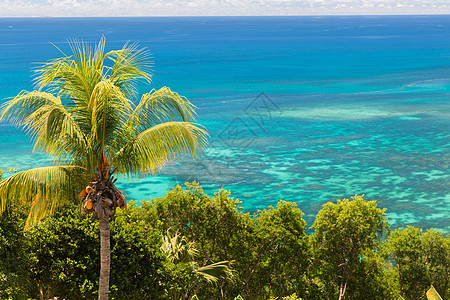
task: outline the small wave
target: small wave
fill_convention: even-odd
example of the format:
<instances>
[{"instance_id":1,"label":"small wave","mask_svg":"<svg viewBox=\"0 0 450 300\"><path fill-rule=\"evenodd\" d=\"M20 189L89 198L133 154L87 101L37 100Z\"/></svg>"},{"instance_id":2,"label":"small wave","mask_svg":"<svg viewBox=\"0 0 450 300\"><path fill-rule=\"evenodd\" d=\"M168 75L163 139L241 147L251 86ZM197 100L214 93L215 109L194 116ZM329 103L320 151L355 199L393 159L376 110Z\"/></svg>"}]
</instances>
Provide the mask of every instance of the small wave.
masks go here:
<instances>
[{"instance_id":1,"label":"small wave","mask_svg":"<svg viewBox=\"0 0 450 300\"><path fill-rule=\"evenodd\" d=\"M387 39L398 38L403 37L400 35L369 35L365 36L355 36L352 38L359 39Z\"/></svg>"},{"instance_id":2,"label":"small wave","mask_svg":"<svg viewBox=\"0 0 450 300\"><path fill-rule=\"evenodd\" d=\"M436 79L431 79L416 81L411 83L405 86L410 87L417 85L425 83L436 82L441 82L449 81L450 79L448 78L440 78Z\"/></svg>"}]
</instances>

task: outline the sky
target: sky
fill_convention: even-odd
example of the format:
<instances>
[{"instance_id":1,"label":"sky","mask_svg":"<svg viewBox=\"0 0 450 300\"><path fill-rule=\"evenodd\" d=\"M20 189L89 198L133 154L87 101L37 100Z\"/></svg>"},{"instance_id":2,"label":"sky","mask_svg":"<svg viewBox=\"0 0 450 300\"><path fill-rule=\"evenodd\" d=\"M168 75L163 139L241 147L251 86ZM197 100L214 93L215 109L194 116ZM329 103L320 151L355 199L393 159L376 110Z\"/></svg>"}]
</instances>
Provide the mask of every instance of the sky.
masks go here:
<instances>
[{"instance_id":1,"label":"sky","mask_svg":"<svg viewBox=\"0 0 450 300\"><path fill-rule=\"evenodd\" d=\"M231 16L240 15L244 16L251 15L359 15L408 14L450 14L450 0L60 0L0 0L0 17L81 17L100 16L104 17L125 16Z\"/></svg>"}]
</instances>

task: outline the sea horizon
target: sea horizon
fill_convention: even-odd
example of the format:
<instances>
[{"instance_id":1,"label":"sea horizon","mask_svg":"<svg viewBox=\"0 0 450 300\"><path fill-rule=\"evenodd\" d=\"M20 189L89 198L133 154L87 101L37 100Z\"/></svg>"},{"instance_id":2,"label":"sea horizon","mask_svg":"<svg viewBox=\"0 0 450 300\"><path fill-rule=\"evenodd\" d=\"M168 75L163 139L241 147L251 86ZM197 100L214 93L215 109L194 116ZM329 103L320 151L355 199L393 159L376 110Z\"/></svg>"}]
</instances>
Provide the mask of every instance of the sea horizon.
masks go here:
<instances>
[{"instance_id":1,"label":"sea horizon","mask_svg":"<svg viewBox=\"0 0 450 300\"><path fill-rule=\"evenodd\" d=\"M135 16L129 16L125 15L121 16L53 16L49 15L39 16L0 16L0 19L115 19L136 18L134 19L151 18L274 18L272 17L286 18L295 17L293 18L302 17L422 17L420 16L431 17L435 16L439 17L444 16L450 16L450 13L416 13L412 14L408 13L402 14L306 14L302 15L298 14L262 15L202 15L164 15L142 16L137 15Z\"/></svg>"}]
</instances>

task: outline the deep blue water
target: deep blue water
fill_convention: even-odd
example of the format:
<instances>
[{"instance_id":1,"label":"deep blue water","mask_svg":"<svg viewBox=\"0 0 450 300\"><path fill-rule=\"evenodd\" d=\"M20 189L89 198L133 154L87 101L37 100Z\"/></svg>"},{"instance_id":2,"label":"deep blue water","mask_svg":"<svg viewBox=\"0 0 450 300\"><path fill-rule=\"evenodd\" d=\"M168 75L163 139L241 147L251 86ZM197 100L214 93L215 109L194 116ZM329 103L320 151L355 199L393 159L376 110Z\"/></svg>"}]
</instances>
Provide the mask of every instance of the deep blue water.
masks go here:
<instances>
[{"instance_id":1,"label":"deep blue water","mask_svg":"<svg viewBox=\"0 0 450 300\"><path fill-rule=\"evenodd\" d=\"M450 138L450 16L436 16L269 17L104 18L71 18L0 19L0 99L13 96L24 89L32 90L32 68L35 64L61 55L56 46L64 52L69 52L67 40L73 38L95 43L104 34L109 49L120 48L127 41L136 42L152 51L155 63L153 86L141 86L142 92L165 85L190 99L198 108L198 122L206 126L211 136L210 146L199 160L183 159L164 168L159 176L123 179L121 186L131 198L138 200L161 196L177 183L197 179L210 195L220 187L232 190L233 196L242 200L244 209L252 211L276 204L278 200L296 201L305 214L309 226L323 203L356 194L366 194L366 199L379 201L379 206L386 208L392 227L411 225L450 231L450 190L449 186ZM44 154L32 153L32 146L26 137L6 124L0 124L0 167L21 170L53 163Z\"/></svg>"}]
</instances>

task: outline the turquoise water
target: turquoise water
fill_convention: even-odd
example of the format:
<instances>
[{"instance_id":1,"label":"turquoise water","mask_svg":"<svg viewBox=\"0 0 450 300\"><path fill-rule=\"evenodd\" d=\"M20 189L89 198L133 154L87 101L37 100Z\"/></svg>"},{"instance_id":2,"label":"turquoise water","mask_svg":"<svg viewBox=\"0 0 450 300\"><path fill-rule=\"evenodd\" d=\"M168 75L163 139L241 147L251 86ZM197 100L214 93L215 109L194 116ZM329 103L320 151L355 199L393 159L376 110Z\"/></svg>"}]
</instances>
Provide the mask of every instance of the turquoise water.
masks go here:
<instances>
[{"instance_id":1,"label":"turquoise water","mask_svg":"<svg viewBox=\"0 0 450 300\"><path fill-rule=\"evenodd\" d=\"M279 200L296 201L304 213L309 226L324 203L356 194L365 194L366 199L379 201L379 207L385 207L392 227L411 225L450 231L450 191L449 187L450 137L450 16L393 16L355 17L196 17L188 18L0 19L0 99L13 96L23 89L31 89L32 64L61 55L50 43L68 52L67 38L76 38L94 42L105 35L109 49L121 47L127 40L136 41L151 50L155 61L153 86L141 86L142 91L166 85L190 99L198 108L199 122L207 127L211 136L210 146L198 160L184 158L163 168L158 176L145 176L141 178L124 178L120 187L133 199L140 200L163 195L176 184L197 179L209 194L222 187L231 190L233 196L242 200L245 210L254 211L275 204ZM6 124L1 124L0 167L20 170L53 163L46 155L32 152L32 146L26 137Z\"/></svg>"}]
</instances>

